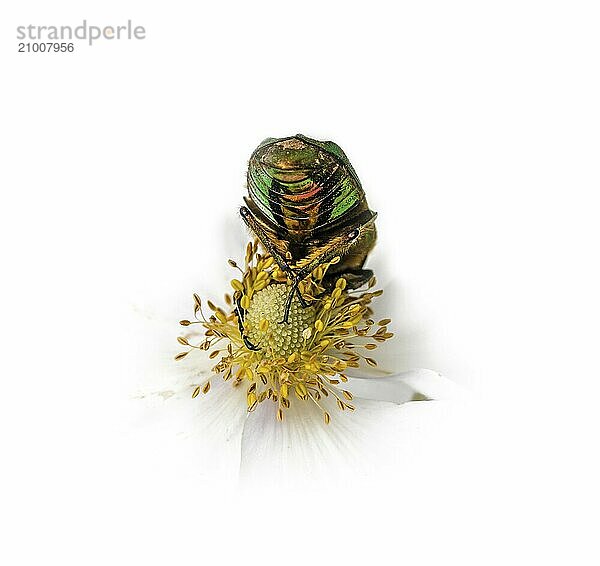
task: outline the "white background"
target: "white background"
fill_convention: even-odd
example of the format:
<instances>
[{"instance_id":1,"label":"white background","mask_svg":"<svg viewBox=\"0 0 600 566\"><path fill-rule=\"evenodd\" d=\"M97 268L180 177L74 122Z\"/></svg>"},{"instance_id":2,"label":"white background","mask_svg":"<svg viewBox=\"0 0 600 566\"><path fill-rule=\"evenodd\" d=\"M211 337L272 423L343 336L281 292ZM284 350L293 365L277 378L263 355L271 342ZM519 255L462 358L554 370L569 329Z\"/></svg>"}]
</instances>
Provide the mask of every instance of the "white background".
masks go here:
<instances>
[{"instance_id":1,"label":"white background","mask_svg":"<svg viewBox=\"0 0 600 566\"><path fill-rule=\"evenodd\" d=\"M598 477L598 167L599 144L598 12L593 2L238 2L4 2L2 8L1 168L2 316L2 482L6 564L189 564L255 560L282 564L330 559L415 564L597 563ZM145 354L134 337L134 319L142 313L166 313L175 321L189 313L191 292L216 295L230 276L223 259L236 254L245 237L237 211L243 195L246 160L261 139L299 133L340 143L354 164L378 219L379 243L370 261L385 292L397 335L391 361L397 369L425 367L437 370L473 393L489 418L479 439L495 460L486 466L474 445L446 470L428 468L437 457L425 454L409 485L399 470L397 486L359 485L341 502L323 495L299 500L272 497L261 491L250 497L197 484L183 454L151 455L147 446L133 459L121 443L136 360ZM121 25L129 18L148 31L144 41L78 42L73 54L17 54L16 25L79 25L84 18L92 25Z\"/></svg>"}]
</instances>

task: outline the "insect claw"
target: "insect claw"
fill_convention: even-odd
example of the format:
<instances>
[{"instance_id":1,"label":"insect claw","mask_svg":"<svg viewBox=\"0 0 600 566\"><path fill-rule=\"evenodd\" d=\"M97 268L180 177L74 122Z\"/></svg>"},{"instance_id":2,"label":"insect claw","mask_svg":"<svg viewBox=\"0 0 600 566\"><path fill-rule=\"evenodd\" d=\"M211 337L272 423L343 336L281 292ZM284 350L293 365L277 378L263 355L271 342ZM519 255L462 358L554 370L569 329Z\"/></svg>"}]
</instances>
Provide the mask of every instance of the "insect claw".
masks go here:
<instances>
[{"instance_id":1,"label":"insect claw","mask_svg":"<svg viewBox=\"0 0 600 566\"><path fill-rule=\"evenodd\" d=\"M246 347L250 350L254 351L258 351L260 348L252 343L244 334L242 334L242 338Z\"/></svg>"},{"instance_id":2,"label":"insect claw","mask_svg":"<svg viewBox=\"0 0 600 566\"><path fill-rule=\"evenodd\" d=\"M310 305L304 298L299 290L297 288L296 293L297 295L300 303L303 308L306 308L310 306Z\"/></svg>"}]
</instances>

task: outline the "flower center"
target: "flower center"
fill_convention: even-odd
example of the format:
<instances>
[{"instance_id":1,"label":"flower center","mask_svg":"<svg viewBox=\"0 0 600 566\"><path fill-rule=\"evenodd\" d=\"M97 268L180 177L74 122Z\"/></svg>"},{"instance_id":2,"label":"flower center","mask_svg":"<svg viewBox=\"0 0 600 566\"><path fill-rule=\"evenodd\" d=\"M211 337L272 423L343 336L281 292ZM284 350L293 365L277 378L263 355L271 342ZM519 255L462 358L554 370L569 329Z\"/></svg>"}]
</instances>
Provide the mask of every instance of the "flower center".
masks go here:
<instances>
[{"instance_id":1,"label":"flower center","mask_svg":"<svg viewBox=\"0 0 600 566\"><path fill-rule=\"evenodd\" d=\"M303 332L315 322L315 307L303 307L295 294L292 300L287 324L281 324L285 311L285 306L290 287L284 284L275 284L267 287L254 295L246 314L247 335L251 342L265 351L272 351L274 357L287 356L302 349L304 341Z\"/></svg>"}]
</instances>

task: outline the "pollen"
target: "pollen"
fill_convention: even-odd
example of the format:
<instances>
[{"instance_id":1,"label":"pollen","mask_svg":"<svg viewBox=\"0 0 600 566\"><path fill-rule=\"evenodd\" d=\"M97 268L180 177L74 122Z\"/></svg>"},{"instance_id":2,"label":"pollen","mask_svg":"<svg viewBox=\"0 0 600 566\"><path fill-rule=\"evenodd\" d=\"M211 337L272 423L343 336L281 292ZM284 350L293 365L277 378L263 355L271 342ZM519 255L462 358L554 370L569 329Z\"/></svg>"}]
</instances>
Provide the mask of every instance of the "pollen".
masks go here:
<instances>
[{"instance_id":1,"label":"pollen","mask_svg":"<svg viewBox=\"0 0 600 566\"><path fill-rule=\"evenodd\" d=\"M304 330L309 327L315 318L315 310L313 306L303 307L296 295L292 300L288 323L282 323L285 312L285 303L290 290L286 284L275 284L267 287L258 292L253 298L246 314L246 329L247 335L251 342L263 350L267 356L274 357L288 356L293 353L301 351L305 341L303 337Z\"/></svg>"}]
</instances>

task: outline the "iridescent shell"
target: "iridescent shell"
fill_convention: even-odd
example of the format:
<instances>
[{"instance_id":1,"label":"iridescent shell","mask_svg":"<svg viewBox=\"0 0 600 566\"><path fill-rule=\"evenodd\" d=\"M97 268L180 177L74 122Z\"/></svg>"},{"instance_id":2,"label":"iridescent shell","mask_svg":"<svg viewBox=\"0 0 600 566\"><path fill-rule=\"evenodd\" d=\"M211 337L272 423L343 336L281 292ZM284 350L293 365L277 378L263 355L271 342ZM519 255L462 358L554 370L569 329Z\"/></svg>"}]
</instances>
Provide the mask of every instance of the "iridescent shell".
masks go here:
<instances>
[{"instance_id":1,"label":"iridescent shell","mask_svg":"<svg viewBox=\"0 0 600 566\"><path fill-rule=\"evenodd\" d=\"M323 229L328 230L340 223L346 224L357 213L367 208L362 186L352 166L339 146L331 141L322 142L299 134L292 137L279 139L269 138L263 141L253 153L249 162L247 180L249 197L246 202L255 215L260 215L262 221L277 232L298 240Z\"/></svg>"}]
</instances>

